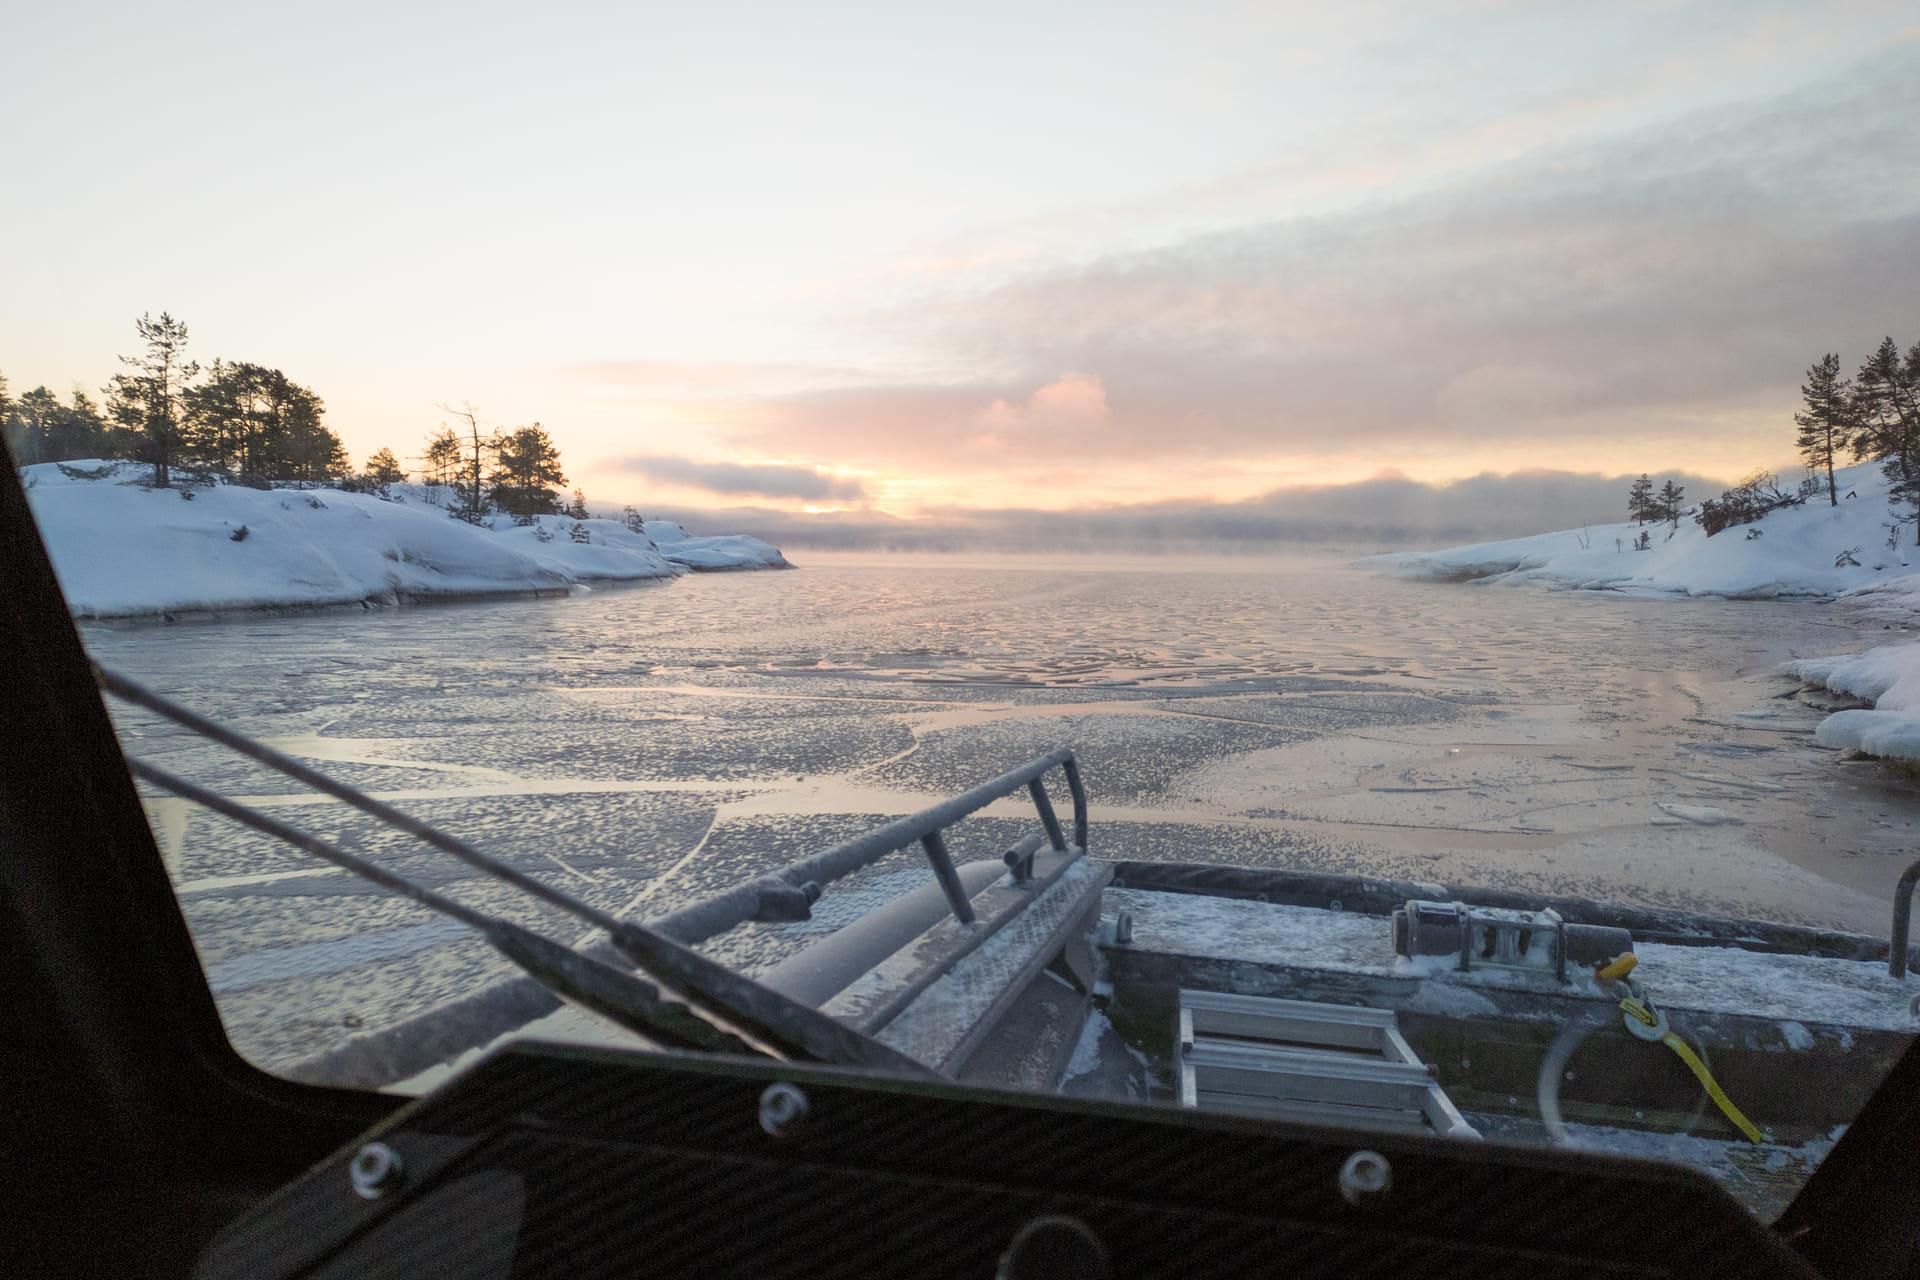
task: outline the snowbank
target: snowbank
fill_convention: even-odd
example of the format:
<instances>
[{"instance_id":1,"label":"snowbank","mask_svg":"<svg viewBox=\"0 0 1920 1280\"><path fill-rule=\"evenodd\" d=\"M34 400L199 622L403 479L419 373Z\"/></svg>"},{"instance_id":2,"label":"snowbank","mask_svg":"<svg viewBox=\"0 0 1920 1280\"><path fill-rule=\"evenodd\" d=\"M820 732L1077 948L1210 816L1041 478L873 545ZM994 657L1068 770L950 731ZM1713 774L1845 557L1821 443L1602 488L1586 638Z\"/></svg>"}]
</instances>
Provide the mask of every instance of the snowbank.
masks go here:
<instances>
[{"instance_id":1,"label":"snowbank","mask_svg":"<svg viewBox=\"0 0 1920 1280\"><path fill-rule=\"evenodd\" d=\"M1815 736L1822 745L1896 759L1920 761L1920 641L1881 646L1857 655L1799 660L1785 664L1784 670L1810 685L1869 703L1870 708L1842 710L1822 721Z\"/></svg>"},{"instance_id":2,"label":"snowbank","mask_svg":"<svg viewBox=\"0 0 1920 1280\"><path fill-rule=\"evenodd\" d=\"M575 523L586 525L594 545L656 553L675 566L696 572L791 568L780 551L764 541L747 535L694 536L678 523L665 520L645 520L644 533L635 534L620 520L593 518L577 522L568 516L540 516L532 528L515 526L508 517L494 515L484 527L551 548L560 540L570 540ZM448 488L399 483L390 487L389 494L399 501L443 508L451 498ZM560 552L561 562L593 563L595 558L588 553ZM533 527L552 535L553 541L544 543Z\"/></svg>"},{"instance_id":3,"label":"snowbank","mask_svg":"<svg viewBox=\"0 0 1920 1280\"><path fill-rule=\"evenodd\" d=\"M258 490L228 484L156 491L143 486L150 469L130 463L90 461L34 465L23 470L28 497L73 613L94 618L419 600L493 594L563 592L580 583L668 578L689 570L786 567L779 550L749 537L692 538L676 525L663 527L675 537L661 543L614 520L544 517L531 527L475 526L451 519L421 486L395 486L394 500L333 490ZM574 540L576 522L586 540Z\"/></svg>"},{"instance_id":4,"label":"snowbank","mask_svg":"<svg viewBox=\"0 0 1920 1280\"><path fill-rule=\"evenodd\" d=\"M1866 463L1837 472L1839 492L1853 495L1834 507L1823 496L1774 512L1753 524L1731 527L1710 538L1686 515L1675 530L1666 525L1610 524L1434 551L1390 553L1360 563L1404 576L1445 580L1735 598L1830 597L1867 593L1889 593L1888 603L1920 609L1920 559L1908 528L1896 548L1889 548L1886 485L1877 464ZM1632 548L1642 533L1650 535L1651 549L1640 552ZM1836 563L1849 555L1857 564Z\"/></svg>"}]
</instances>

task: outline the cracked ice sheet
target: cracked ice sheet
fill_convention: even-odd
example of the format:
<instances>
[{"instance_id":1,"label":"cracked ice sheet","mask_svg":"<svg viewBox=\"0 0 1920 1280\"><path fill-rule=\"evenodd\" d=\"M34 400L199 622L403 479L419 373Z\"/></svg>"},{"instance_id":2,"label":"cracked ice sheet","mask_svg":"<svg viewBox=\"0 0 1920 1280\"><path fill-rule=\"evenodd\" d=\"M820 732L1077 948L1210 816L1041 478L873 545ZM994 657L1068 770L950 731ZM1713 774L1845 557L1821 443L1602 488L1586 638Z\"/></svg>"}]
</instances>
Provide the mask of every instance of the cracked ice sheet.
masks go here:
<instances>
[{"instance_id":1,"label":"cracked ice sheet","mask_svg":"<svg viewBox=\"0 0 1920 1280\"><path fill-rule=\"evenodd\" d=\"M1421 860L1420 877L1885 933L1885 900L1834 879L1828 841L1866 845L1872 817L1835 803L1824 756L1806 745L1804 732L1736 735L1700 710L1806 730L1816 718L1804 708L1780 706L1777 687L1757 680L1677 682L1637 720L1611 720L1570 704L1511 705L1458 721L1372 732L1248 753L1204 765L1186 777L1171 807L1238 814L1328 842L1360 842Z\"/></svg>"}]
</instances>

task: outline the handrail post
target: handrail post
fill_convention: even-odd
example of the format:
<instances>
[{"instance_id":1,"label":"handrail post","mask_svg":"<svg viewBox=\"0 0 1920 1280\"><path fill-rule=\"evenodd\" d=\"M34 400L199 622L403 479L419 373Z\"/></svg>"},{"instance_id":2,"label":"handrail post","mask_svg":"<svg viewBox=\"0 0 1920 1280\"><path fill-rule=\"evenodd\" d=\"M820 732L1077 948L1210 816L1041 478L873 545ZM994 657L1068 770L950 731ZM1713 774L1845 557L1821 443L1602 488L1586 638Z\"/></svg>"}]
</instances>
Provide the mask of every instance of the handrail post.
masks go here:
<instances>
[{"instance_id":1,"label":"handrail post","mask_svg":"<svg viewBox=\"0 0 1920 1280\"><path fill-rule=\"evenodd\" d=\"M1088 812L1087 795L1080 774L1076 757L1069 753L1062 763L1074 807L1074 843L1083 854L1087 852L1088 838Z\"/></svg>"},{"instance_id":2,"label":"handrail post","mask_svg":"<svg viewBox=\"0 0 1920 1280\"><path fill-rule=\"evenodd\" d=\"M925 835L921 842L926 852L935 875L957 919L963 924L973 924L976 918L969 898L960 880L940 832L936 830Z\"/></svg>"},{"instance_id":3,"label":"handrail post","mask_svg":"<svg viewBox=\"0 0 1920 1280\"><path fill-rule=\"evenodd\" d=\"M1920 884L1920 861L1916 861L1903 875L1896 886L1890 942L1889 973L1896 978L1903 978L1907 972L1908 950L1912 905L1916 884Z\"/></svg>"},{"instance_id":4,"label":"handrail post","mask_svg":"<svg viewBox=\"0 0 1920 1280\"><path fill-rule=\"evenodd\" d=\"M1051 847L1056 851L1065 851L1067 847L1065 836L1045 788L1044 775L1031 781L1028 787L1037 812L1046 831Z\"/></svg>"}]
</instances>

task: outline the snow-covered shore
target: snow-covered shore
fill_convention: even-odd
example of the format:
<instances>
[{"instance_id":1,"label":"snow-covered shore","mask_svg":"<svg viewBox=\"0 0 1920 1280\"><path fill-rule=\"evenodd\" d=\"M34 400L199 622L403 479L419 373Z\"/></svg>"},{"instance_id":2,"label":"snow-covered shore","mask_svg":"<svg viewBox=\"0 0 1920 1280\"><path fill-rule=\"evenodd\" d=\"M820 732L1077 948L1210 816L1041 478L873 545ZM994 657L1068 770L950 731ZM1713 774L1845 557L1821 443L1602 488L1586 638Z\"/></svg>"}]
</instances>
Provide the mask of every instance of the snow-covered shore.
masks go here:
<instances>
[{"instance_id":1,"label":"snow-covered shore","mask_svg":"<svg viewBox=\"0 0 1920 1280\"><path fill-rule=\"evenodd\" d=\"M1360 564L1403 576L1479 583L1734 598L1826 598L1873 595L1890 608L1920 611L1920 548L1913 547L1911 525L1903 528L1890 548L1886 484L1877 464L1865 463L1837 472L1841 504L1830 506L1824 494L1710 537L1687 515L1675 527L1625 522L1431 551L1398 552L1368 558ZM1649 550L1633 549L1641 534L1649 535Z\"/></svg>"},{"instance_id":2,"label":"snow-covered shore","mask_svg":"<svg viewBox=\"0 0 1920 1280\"><path fill-rule=\"evenodd\" d=\"M331 490L258 490L226 483L156 491L141 483L149 468L129 463L86 461L32 465L22 472L30 503L75 616L107 618L565 592L587 583L669 578L689 572L789 567L778 549L747 536L695 537L676 524L657 520L636 534L618 520L541 517L533 526L474 526L447 517L445 491L395 484L387 497Z\"/></svg>"},{"instance_id":3,"label":"snow-covered shore","mask_svg":"<svg viewBox=\"0 0 1920 1280\"><path fill-rule=\"evenodd\" d=\"M1910 623L1920 621L1920 550L1911 546L1911 525L1900 526L1897 546L1889 546L1888 488L1877 464L1866 463L1837 472L1838 489L1848 496L1836 508L1822 495L1773 512L1752 524L1730 527L1709 538L1701 527L1684 516L1676 529L1623 523L1433 551L1392 553L1359 562L1401 576L1487 584L1618 591L1635 594L1766 598L1849 599ZM1857 654L1794 660L1781 669L1807 685L1863 705L1837 711L1820 723L1815 738L1824 746L1920 763L1920 642L1900 642ZM1650 550L1635 551L1632 544L1644 532L1652 533Z\"/></svg>"}]
</instances>

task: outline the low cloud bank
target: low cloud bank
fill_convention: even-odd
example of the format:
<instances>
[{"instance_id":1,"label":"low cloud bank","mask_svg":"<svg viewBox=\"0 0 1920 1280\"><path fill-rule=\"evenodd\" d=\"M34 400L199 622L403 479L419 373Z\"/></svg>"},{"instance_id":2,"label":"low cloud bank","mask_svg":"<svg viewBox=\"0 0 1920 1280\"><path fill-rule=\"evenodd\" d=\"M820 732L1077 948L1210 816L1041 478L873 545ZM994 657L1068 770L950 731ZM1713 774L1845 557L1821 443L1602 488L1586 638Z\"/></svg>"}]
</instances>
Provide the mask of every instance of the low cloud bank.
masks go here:
<instances>
[{"instance_id":1,"label":"low cloud bank","mask_svg":"<svg viewBox=\"0 0 1920 1280\"><path fill-rule=\"evenodd\" d=\"M836 476L804 467L768 464L749 465L719 462L704 463L674 456L652 455L624 458L616 464L620 469L661 481L724 495L745 495L813 501L859 501L865 497L864 487L858 480Z\"/></svg>"},{"instance_id":2,"label":"low cloud bank","mask_svg":"<svg viewBox=\"0 0 1920 1280\"><path fill-rule=\"evenodd\" d=\"M1534 470L1506 475L1485 474L1438 486L1390 475L1350 484L1279 490L1247 502L1145 504L1059 512L1010 509L941 511L911 521L865 510L812 515L749 507L704 510L642 507L647 515L677 519L693 528L736 528L788 548L833 550L996 551L1252 552L1319 548L1358 552L1428 548L1617 522L1626 516L1626 492L1633 477ZM1654 475L1656 485L1670 478L1685 489L1689 503L1722 491L1726 482L1684 473Z\"/></svg>"}]
</instances>

